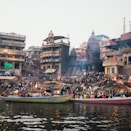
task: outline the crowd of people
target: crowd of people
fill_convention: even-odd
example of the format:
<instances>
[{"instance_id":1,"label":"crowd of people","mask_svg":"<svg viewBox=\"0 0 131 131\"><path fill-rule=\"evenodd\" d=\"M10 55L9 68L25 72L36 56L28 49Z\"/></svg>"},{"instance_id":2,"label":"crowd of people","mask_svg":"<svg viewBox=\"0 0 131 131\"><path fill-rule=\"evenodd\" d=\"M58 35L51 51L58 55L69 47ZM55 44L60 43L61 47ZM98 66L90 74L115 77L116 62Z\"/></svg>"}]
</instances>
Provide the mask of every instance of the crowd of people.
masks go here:
<instances>
[{"instance_id":1,"label":"crowd of people","mask_svg":"<svg viewBox=\"0 0 131 131\"><path fill-rule=\"evenodd\" d=\"M74 98L104 98L123 95L130 96L130 91L127 89L131 88L124 84L124 81L127 81L128 79L129 78L123 75L115 75L111 77L109 77L103 73L101 72L88 72L87 74L79 77L76 77L73 82L74 86L73 87L73 94Z\"/></svg>"},{"instance_id":2,"label":"crowd of people","mask_svg":"<svg viewBox=\"0 0 131 131\"><path fill-rule=\"evenodd\" d=\"M16 82L7 80L1 81L0 82L0 95L5 96L9 95L13 95L30 96L32 92L33 93L36 93L44 95L71 94L73 94L73 97L76 98L85 98L83 99L90 98L102 98L116 96L124 94L129 97L130 93L127 86L128 85L125 85L123 81L129 79L122 75L110 77L106 76L103 72L89 72L85 74L80 76L70 77L63 77L52 84L53 80L47 82L45 78L41 79L37 79L30 78L30 76L23 78L19 78L15 81ZM68 81L66 80L67 78L68 80Z\"/></svg>"}]
</instances>

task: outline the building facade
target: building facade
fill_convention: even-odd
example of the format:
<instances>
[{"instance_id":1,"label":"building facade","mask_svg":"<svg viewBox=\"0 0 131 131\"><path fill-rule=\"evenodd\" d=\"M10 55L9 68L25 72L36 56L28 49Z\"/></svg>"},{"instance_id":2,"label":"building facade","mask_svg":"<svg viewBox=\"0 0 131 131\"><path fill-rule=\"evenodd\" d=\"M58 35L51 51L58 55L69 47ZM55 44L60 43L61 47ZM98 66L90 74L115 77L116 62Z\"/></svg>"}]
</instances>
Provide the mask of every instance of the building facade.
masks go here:
<instances>
[{"instance_id":1,"label":"building facade","mask_svg":"<svg viewBox=\"0 0 131 131\"><path fill-rule=\"evenodd\" d=\"M25 61L25 51L23 49L25 48L25 44L26 36L17 34L15 33L0 33L0 70L10 69L14 71L15 74L16 72L16 75L20 75L21 73L21 69L22 71L23 64Z\"/></svg>"},{"instance_id":2,"label":"building facade","mask_svg":"<svg viewBox=\"0 0 131 131\"><path fill-rule=\"evenodd\" d=\"M110 40L110 45L106 47L111 50L106 53L106 58L103 62L103 65L105 69L105 74L107 74L111 76L115 74L117 75L119 74L123 74L129 76L131 75L131 32L123 34L120 37L120 38Z\"/></svg>"},{"instance_id":3,"label":"building facade","mask_svg":"<svg viewBox=\"0 0 131 131\"><path fill-rule=\"evenodd\" d=\"M110 44L109 40L110 42L110 38L108 36L104 35L96 35L96 37L98 41L100 49L100 59L103 60L104 60L106 56L106 52L108 52L108 49L105 47L108 46Z\"/></svg>"},{"instance_id":4,"label":"building facade","mask_svg":"<svg viewBox=\"0 0 131 131\"><path fill-rule=\"evenodd\" d=\"M56 72L56 74L62 76L60 75L66 74L68 68L69 54L69 49L70 45L69 41L65 42L63 41L69 39L63 36L54 36L54 35L51 30L48 36L43 42L41 49L42 51L40 55L40 62L41 68L45 73Z\"/></svg>"},{"instance_id":5,"label":"building facade","mask_svg":"<svg viewBox=\"0 0 131 131\"><path fill-rule=\"evenodd\" d=\"M41 47L37 46L30 46L26 52L26 62L28 62L30 66L31 65L36 65L39 69L40 65L40 59Z\"/></svg>"}]
</instances>

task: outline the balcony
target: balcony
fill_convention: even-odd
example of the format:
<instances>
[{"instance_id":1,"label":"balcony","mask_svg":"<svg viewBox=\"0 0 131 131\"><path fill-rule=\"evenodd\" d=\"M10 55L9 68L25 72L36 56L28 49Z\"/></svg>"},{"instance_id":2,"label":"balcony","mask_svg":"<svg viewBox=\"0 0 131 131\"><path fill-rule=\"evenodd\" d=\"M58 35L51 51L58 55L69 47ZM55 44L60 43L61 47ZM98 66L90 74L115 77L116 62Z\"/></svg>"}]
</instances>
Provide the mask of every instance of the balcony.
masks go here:
<instances>
[{"instance_id":1,"label":"balcony","mask_svg":"<svg viewBox=\"0 0 131 131\"><path fill-rule=\"evenodd\" d=\"M8 40L2 40L0 44L1 45L15 47L21 47L25 48L25 43L24 42L20 42Z\"/></svg>"},{"instance_id":2,"label":"balcony","mask_svg":"<svg viewBox=\"0 0 131 131\"><path fill-rule=\"evenodd\" d=\"M14 39L18 40L25 41L26 37L25 35L22 35L14 33L8 33L0 32L0 37L3 38L10 39Z\"/></svg>"},{"instance_id":3,"label":"balcony","mask_svg":"<svg viewBox=\"0 0 131 131\"><path fill-rule=\"evenodd\" d=\"M21 58L16 58L4 57L0 57L0 61L10 61L14 62L12 61L17 62L15 61L20 62L24 62L26 60Z\"/></svg>"},{"instance_id":4,"label":"balcony","mask_svg":"<svg viewBox=\"0 0 131 131\"><path fill-rule=\"evenodd\" d=\"M131 48L124 48L122 49L121 49L117 51L112 51L106 52L106 56L109 56L118 55L116 56L121 55L125 53L130 53L131 52Z\"/></svg>"},{"instance_id":5,"label":"balcony","mask_svg":"<svg viewBox=\"0 0 131 131\"><path fill-rule=\"evenodd\" d=\"M103 67L108 66L124 66L124 63L121 61L117 61L106 60L105 62L104 60L102 66L105 66Z\"/></svg>"},{"instance_id":6,"label":"balcony","mask_svg":"<svg viewBox=\"0 0 131 131\"><path fill-rule=\"evenodd\" d=\"M25 52L21 50L18 50L8 49L4 48L6 49L0 49L0 54L5 54L9 55L7 54L11 55L15 55L24 56L25 54Z\"/></svg>"},{"instance_id":7,"label":"balcony","mask_svg":"<svg viewBox=\"0 0 131 131\"><path fill-rule=\"evenodd\" d=\"M60 62L60 59L51 59L47 60L41 60L41 63L43 63L52 62L50 63Z\"/></svg>"},{"instance_id":8,"label":"balcony","mask_svg":"<svg viewBox=\"0 0 131 131\"><path fill-rule=\"evenodd\" d=\"M40 58L53 56L60 56L60 52L58 51L47 51L49 52L44 52L40 54Z\"/></svg>"},{"instance_id":9,"label":"balcony","mask_svg":"<svg viewBox=\"0 0 131 131\"><path fill-rule=\"evenodd\" d=\"M107 57L108 57L115 56L113 55L119 56L123 54L123 50L119 51L110 51L105 53Z\"/></svg>"},{"instance_id":10,"label":"balcony","mask_svg":"<svg viewBox=\"0 0 131 131\"><path fill-rule=\"evenodd\" d=\"M123 68L123 69L130 70L131 70L131 64L127 64L129 65L125 65Z\"/></svg>"},{"instance_id":11,"label":"balcony","mask_svg":"<svg viewBox=\"0 0 131 131\"><path fill-rule=\"evenodd\" d=\"M131 53L131 48L124 48L122 51L122 53Z\"/></svg>"}]
</instances>

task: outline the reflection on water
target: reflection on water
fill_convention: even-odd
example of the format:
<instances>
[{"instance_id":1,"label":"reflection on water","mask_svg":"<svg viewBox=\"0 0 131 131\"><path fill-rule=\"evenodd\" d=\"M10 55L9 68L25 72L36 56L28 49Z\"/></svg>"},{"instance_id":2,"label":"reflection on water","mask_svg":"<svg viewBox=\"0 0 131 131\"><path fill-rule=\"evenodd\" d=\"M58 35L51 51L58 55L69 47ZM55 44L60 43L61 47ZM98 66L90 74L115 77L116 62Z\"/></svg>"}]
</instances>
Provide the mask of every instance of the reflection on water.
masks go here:
<instances>
[{"instance_id":1,"label":"reflection on water","mask_svg":"<svg viewBox=\"0 0 131 131\"><path fill-rule=\"evenodd\" d=\"M129 105L124 106L122 105L108 105L80 104L75 103L75 104L71 103L59 104L42 104L20 103L0 103L0 131L59 131L90 131L121 131L125 130L126 131L131 130L131 106Z\"/></svg>"}]
</instances>

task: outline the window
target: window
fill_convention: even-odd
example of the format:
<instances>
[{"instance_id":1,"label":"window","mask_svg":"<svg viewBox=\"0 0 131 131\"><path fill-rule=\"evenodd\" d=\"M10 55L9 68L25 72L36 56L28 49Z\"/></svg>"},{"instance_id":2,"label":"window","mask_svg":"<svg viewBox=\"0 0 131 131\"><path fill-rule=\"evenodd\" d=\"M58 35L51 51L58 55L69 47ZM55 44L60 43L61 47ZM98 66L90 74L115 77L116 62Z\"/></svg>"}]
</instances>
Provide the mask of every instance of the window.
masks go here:
<instances>
[{"instance_id":1,"label":"window","mask_svg":"<svg viewBox=\"0 0 131 131\"><path fill-rule=\"evenodd\" d=\"M131 64L131 56L129 56L128 59L128 64Z\"/></svg>"},{"instance_id":2,"label":"window","mask_svg":"<svg viewBox=\"0 0 131 131\"><path fill-rule=\"evenodd\" d=\"M15 58L20 58L20 56L18 55L16 55Z\"/></svg>"},{"instance_id":3,"label":"window","mask_svg":"<svg viewBox=\"0 0 131 131\"><path fill-rule=\"evenodd\" d=\"M47 68L43 67L43 71L45 71L45 69Z\"/></svg>"},{"instance_id":4,"label":"window","mask_svg":"<svg viewBox=\"0 0 131 131\"><path fill-rule=\"evenodd\" d=\"M39 55L40 53L37 51L34 52L35 55Z\"/></svg>"},{"instance_id":5,"label":"window","mask_svg":"<svg viewBox=\"0 0 131 131\"><path fill-rule=\"evenodd\" d=\"M59 69L59 66L55 66L55 69Z\"/></svg>"},{"instance_id":6,"label":"window","mask_svg":"<svg viewBox=\"0 0 131 131\"><path fill-rule=\"evenodd\" d=\"M6 57L6 55L2 54L1 53L1 57Z\"/></svg>"},{"instance_id":7,"label":"window","mask_svg":"<svg viewBox=\"0 0 131 131\"><path fill-rule=\"evenodd\" d=\"M116 73L114 71L114 68L112 68L112 73Z\"/></svg>"},{"instance_id":8,"label":"window","mask_svg":"<svg viewBox=\"0 0 131 131\"><path fill-rule=\"evenodd\" d=\"M124 57L124 65L127 65L127 57Z\"/></svg>"},{"instance_id":9,"label":"window","mask_svg":"<svg viewBox=\"0 0 131 131\"><path fill-rule=\"evenodd\" d=\"M19 69L19 63L15 63L15 69Z\"/></svg>"},{"instance_id":10,"label":"window","mask_svg":"<svg viewBox=\"0 0 131 131\"><path fill-rule=\"evenodd\" d=\"M107 68L107 73L109 76L110 72L110 68Z\"/></svg>"}]
</instances>

